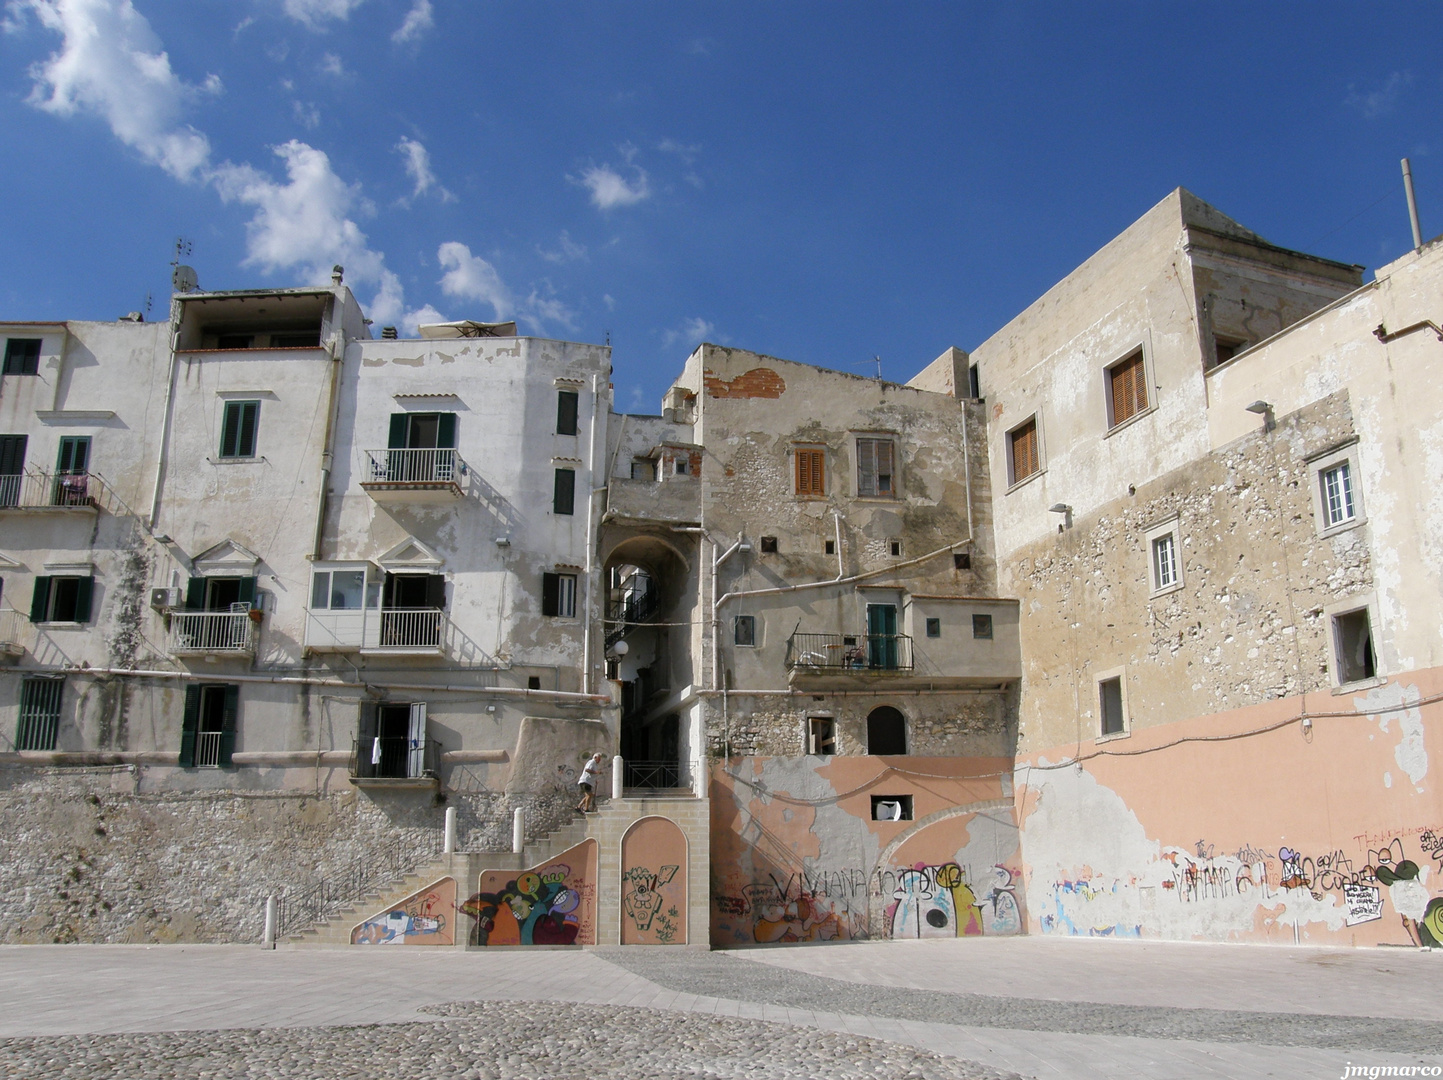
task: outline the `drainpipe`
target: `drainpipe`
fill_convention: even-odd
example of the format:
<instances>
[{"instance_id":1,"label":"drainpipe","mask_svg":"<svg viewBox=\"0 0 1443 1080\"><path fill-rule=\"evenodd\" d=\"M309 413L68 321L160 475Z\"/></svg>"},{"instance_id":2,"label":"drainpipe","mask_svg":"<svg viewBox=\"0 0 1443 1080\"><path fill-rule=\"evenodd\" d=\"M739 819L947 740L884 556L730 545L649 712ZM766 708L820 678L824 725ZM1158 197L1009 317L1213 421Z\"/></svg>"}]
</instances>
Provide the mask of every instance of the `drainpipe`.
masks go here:
<instances>
[{"instance_id":1,"label":"drainpipe","mask_svg":"<svg viewBox=\"0 0 1443 1080\"><path fill-rule=\"evenodd\" d=\"M334 328L328 346L332 364L330 375L326 423L320 465L320 484L313 544L312 562L322 558L322 539L329 496L329 486L333 464L333 441L339 393L339 386L346 344L342 329ZM334 323L338 307L342 307L337 298L333 297L331 310Z\"/></svg>"},{"instance_id":2,"label":"drainpipe","mask_svg":"<svg viewBox=\"0 0 1443 1080\"><path fill-rule=\"evenodd\" d=\"M1409 159L1403 158L1401 164L1415 250L1422 248L1422 238Z\"/></svg>"},{"instance_id":3,"label":"drainpipe","mask_svg":"<svg viewBox=\"0 0 1443 1080\"><path fill-rule=\"evenodd\" d=\"M845 573L843 557L841 517L840 511L833 508L832 512L834 517L835 535L835 544L838 570L836 580L840 581Z\"/></svg>"},{"instance_id":4,"label":"drainpipe","mask_svg":"<svg viewBox=\"0 0 1443 1080\"><path fill-rule=\"evenodd\" d=\"M152 533L156 528L164 478L167 453L171 432L178 358L177 353L179 322L183 305L173 298L171 306L169 345L169 371L163 409L160 444L154 482L152 501L147 527Z\"/></svg>"},{"instance_id":5,"label":"drainpipe","mask_svg":"<svg viewBox=\"0 0 1443 1080\"><path fill-rule=\"evenodd\" d=\"M711 564L711 595L713 599L711 624L712 656L711 689L716 690L720 685L719 637L719 611L722 601L716 599L720 566L737 552L751 552L751 545L744 540L744 534L739 534L738 540L721 554L714 557Z\"/></svg>"},{"instance_id":6,"label":"drainpipe","mask_svg":"<svg viewBox=\"0 0 1443 1080\"><path fill-rule=\"evenodd\" d=\"M587 529L585 575L586 587L582 673L582 689L585 694L592 694L595 678L595 666L592 654L593 623L596 619L596 595L598 591L596 553L599 516L596 503L598 495L605 491L610 477L597 478L596 463L605 453L598 454L597 445L598 436L603 435L601 376L592 375L593 411L586 464L588 474Z\"/></svg>"}]
</instances>

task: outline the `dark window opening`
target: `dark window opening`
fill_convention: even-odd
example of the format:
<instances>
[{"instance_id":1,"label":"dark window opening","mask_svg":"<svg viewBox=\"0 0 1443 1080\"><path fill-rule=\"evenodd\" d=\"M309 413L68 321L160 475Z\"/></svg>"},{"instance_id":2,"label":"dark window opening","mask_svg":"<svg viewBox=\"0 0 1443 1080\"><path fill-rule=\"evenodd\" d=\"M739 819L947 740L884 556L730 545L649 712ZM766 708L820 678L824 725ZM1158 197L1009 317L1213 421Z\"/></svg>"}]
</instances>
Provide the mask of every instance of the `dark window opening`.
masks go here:
<instances>
[{"instance_id":1,"label":"dark window opening","mask_svg":"<svg viewBox=\"0 0 1443 1080\"><path fill-rule=\"evenodd\" d=\"M1125 724L1121 677L1113 677L1099 682L1099 692L1101 719L1101 733L1106 736L1124 732Z\"/></svg>"},{"instance_id":2,"label":"dark window opening","mask_svg":"<svg viewBox=\"0 0 1443 1080\"><path fill-rule=\"evenodd\" d=\"M657 479L656 463L653 459L635 458L631 465L631 479L653 481Z\"/></svg>"},{"instance_id":3,"label":"dark window opening","mask_svg":"<svg viewBox=\"0 0 1443 1080\"><path fill-rule=\"evenodd\" d=\"M225 403L219 457L224 458L249 458L255 456L259 401L233 401Z\"/></svg>"},{"instance_id":4,"label":"dark window opening","mask_svg":"<svg viewBox=\"0 0 1443 1080\"><path fill-rule=\"evenodd\" d=\"M221 350L236 349L249 349L253 347L254 336L241 334L224 334L218 336L216 340L216 348Z\"/></svg>"},{"instance_id":5,"label":"dark window opening","mask_svg":"<svg viewBox=\"0 0 1443 1080\"><path fill-rule=\"evenodd\" d=\"M56 749L64 679L59 678L25 678L21 684L20 707L14 747L18 751L32 750L47 751Z\"/></svg>"},{"instance_id":6,"label":"dark window opening","mask_svg":"<svg viewBox=\"0 0 1443 1080\"><path fill-rule=\"evenodd\" d=\"M20 339L12 338L7 340L4 360L3 375L37 375L42 339Z\"/></svg>"},{"instance_id":7,"label":"dark window opening","mask_svg":"<svg viewBox=\"0 0 1443 1080\"><path fill-rule=\"evenodd\" d=\"M676 475L687 475L689 472L689 463L687 458L678 455L674 462L674 471Z\"/></svg>"},{"instance_id":8,"label":"dark window opening","mask_svg":"<svg viewBox=\"0 0 1443 1080\"><path fill-rule=\"evenodd\" d=\"M930 617L925 620L925 633L928 638L940 638L941 634L941 622L940 618Z\"/></svg>"},{"instance_id":9,"label":"dark window opening","mask_svg":"<svg viewBox=\"0 0 1443 1080\"><path fill-rule=\"evenodd\" d=\"M815 756L829 756L836 754L836 731L834 717L809 717L808 722L808 754Z\"/></svg>"},{"instance_id":10,"label":"dark window opening","mask_svg":"<svg viewBox=\"0 0 1443 1080\"><path fill-rule=\"evenodd\" d=\"M1215 364L1221 364L1231 359L1244 349L1246 344L1244 340L1219 336L1215 336Z\"/></svg>"},{"instance_id":11,"label":"dark window opening","mask_svg":"<svg viewBox=\"0 0 1443 1080\"><path fill-rule=\"evenodd\" d=\"M974 399L978 399L981 397L980 390L979 369L977 364L973 364L969 366L968 377L968 386L969 396Z\"/></svg>"},{"instance_id":12,"label":"dark window opening","mask_svg":"<svg viewBox=\"0 0 1443 1080\"><path fill-rule=\"evenodd\" d=\"M972 626L974 639L993 639L993 620L991 614L972 614Z\"/></svg>"},{"instance_id":13,"label":"dark window opening","mask_svg":"<svg viewBox=\"0 0 1443 1080\"><path fill-rule=\"evenodd\" d=\"M872 820L887 821L913 820L913 808L912 795L871 795Z\"/></svg>"},{"instance_id":14,"label":"dark window opening","mask_svg":"<svg viewBox=\"0 0 1443 1080\"><path fill-rule=\"evenodd\" d=\"M892 540L889 544L889 552L892 557L899 557L901 554L901 542L897 540Z\"/></svg>"},{"instance_id":15,"label":"dark window opening","mask_svg":"<svg viewBox=\"0 0 1443 1080\"><path fill-rule=\"evenodd\" d=\"M559 468L555 470L553 504L553 512L558 515L574 515L576 470Z\"/></svg>"},{"instance_id":16,"label":"dark window opening","mask_svg":"<svg viewBox=\"0 0 1443 1080\"><path fill-rule=\"evenodd\" d=\"M239 695L239 687L234 685L189 685L185 690L181 745L179 764L186 768L215 768L232 766L235 745Z\"/></svg>"},{"instance_id":17,"label":"dark window opening","mask_svg":"<svg viewBox=\"0 0 1443 1080\"><path fill-rule=\"evenodd\" d=\"M762 536L760 539L760 551L763 553L778 553L778 538L774 536Z\"/></svg>"},{"instance_id":18,"label":"dark window opening","mask_svg":"<svg viewBox=\"0 0 1443 1080\"><path fill-rule=\"evenodd\" d=\"M21 435L0 435L0 507L11 507L19 505L28 436Z\"/></svg>"},{"instance_id":19,"label":"dark window opening","mask_svg":"<svg viewBox=\"0 0 1443 1080\"><path fill-rule=\"evenodd\" d=\"M878 756L906 755L906 724L904 715L894 707L882 706L875 709L869 714L867 722L867 751L869 755Z\"/></svg>"},{"instance_id":20,"label":"dark window opening","mask_svg":"<svg viewBox=\"0 0 1443 1080\"><path fill-rule=\"evenodd\" d=\"M969 570L971 567L970 553L964 552L959 552L953 554L954 564L954 569L959 570Z\"/></svg>"},{"instance_id":21,"label":"dark window opening","mask_svg":"<svg viewBox=\"0 0 1443 1080\"><path fill-rule=\"evenodd\" d=\"M834 555L836 552L835 540L826 540L824 543L824 553L828 555Z\"/></svg>"},{"instance_id":22,"label":"dark window opening","mask_svg":"<svg viewBox=\"0 0 1443 1080\"><path fill-rule=\"evenodd\" d=\"M527 689L532 690L541 690L541 680L539 676L528 676L527 681Z\"/></svg>"},{"instance_id":23,"label":"dark window opening","mask_svg":"<svg viewBox=\"0 0 1443 1080\"><path fill-rule=\"evenodd\" d=\"M579 396L577 391L560 390L558 394L557 422L556 433L563 435L576 435L578 431L578 420Z\"/></svg>"},{"instance_id":24,"label":"dark window opening","mask_svg":"<svg viewBox=\"0 0 1443 1080\"><path fill-rule=\"evenodd\" d=\"M272 334L270 339L272 348L316 348L320 346L320 337L319 330L314 332L299 333Z\"/></svg>"},{"instance_id":25,"label":"dark window opening","mask_svg":"<svg viewBox=\"0 0 1443 1080\"><path fill-rule=\"evenodd\" d=\"M189 579L186 592L185 609L191 611L230 612L237 605L254 606L256 598L256 577L197 577Z\"/></svg>"},{"instance_id":26,"label":"dark window opening","mask_svg":"<svg viewBox=\"0 0 1443 1080\"><path fill-rule=\"evenodd\" d=\"M1366 608L1336 616L1333 620L1338 668L1338 680L1340 684L1374 678L1377 672L1368 612Z\"/></svg>"},{"instance_id":27,"label":"dark window opening","mask_svg":"<svg viewBox=\"0 0 1443 1080\"><path fill-rule=\"evenodd\" d=\"M34 588L30 618L33 623L50 622L64 622L85 623L90 619L93 590L93 576L37 576L34 580Z\"/></svg>"},{"instance_id":28,"label":"dark window opening","mask_svg":"<svg viewBox=\"0 0 1443 1080\"><path fill-rule=\"evenodd\" d=\"M734 643L739 646L755 646L756 642L755 621L755 616L749 615L737 615L734 621Z\"/></svg>"}]
</instances>

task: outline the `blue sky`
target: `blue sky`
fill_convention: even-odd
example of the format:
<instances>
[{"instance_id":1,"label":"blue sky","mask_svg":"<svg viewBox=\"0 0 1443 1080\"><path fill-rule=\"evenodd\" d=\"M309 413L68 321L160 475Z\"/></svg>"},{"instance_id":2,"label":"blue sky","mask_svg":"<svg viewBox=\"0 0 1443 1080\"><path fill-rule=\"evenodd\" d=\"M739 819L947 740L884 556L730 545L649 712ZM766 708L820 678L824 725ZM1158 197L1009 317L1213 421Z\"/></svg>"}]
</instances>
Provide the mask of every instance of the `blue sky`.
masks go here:
<instances>
[{"instance_id":1,"label":"blue sky","mask_svg":"<svg viewBox=\"0 0 1443 1080\"><path fill-rule=\"evenodd\" d=\"M455 0L9 0L5 2L0 112L8 154L0 179L5 218L0 319L114 318L154 298L153 317L164 317L174 238L187 237L203 288L231 288L323 282L336 261L378 325L438 318L519 318L524 333L613 343L618 407L650 412L691 348L703 339L830 367L905 380L948 346L973 347L1176 186L1184 186L1275 243L1374 268L1411 247L1398 159L1412 158L1425 237L1443 232L1443 67L1433 58L1443 18L1439 5L1209 4L489 3Z\"/></svg>"}]
</instances>

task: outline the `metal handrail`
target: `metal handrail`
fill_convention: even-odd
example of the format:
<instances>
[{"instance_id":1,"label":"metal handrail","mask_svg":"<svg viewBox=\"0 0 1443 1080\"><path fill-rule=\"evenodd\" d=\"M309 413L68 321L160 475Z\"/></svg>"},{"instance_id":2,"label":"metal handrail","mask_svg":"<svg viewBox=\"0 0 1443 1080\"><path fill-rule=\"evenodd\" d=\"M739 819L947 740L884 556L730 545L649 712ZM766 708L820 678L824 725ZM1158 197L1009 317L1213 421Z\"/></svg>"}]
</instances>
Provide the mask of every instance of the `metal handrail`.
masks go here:
<instances>
[{"instance_id":1,"label":"metal handrail","mask_svg":"<svg viewBox=\"0 0 1443 1080\"><path fill-rule=\"evenodd\" d=\"M466 475L469 468L454 448L388 449L365 450L368 462L365 483L392 484L453 484Z\"/></svg>"},{"instance_id":2,"label":"metal handrail","mask_svg":"<svg viewBox=\"0 0 1443 1080\"><path fill-rule=\"evenodd\" d=\"M220 752L223 733L219 731L202 731L197 733L196 737L194 765L199 768L217 768L220 764Z\"/></svg>"},{"instance_id":3,"label":"metal handrail","mask_svg":"<svg viewBox=\"0 0 1443 1080\"><path fill-rule=\"evenodd\" d=\"M433 608L408 609L382 608L380 613L378 648L435 648L440 645L445 617L444 610Z\"/></svg>"},{"instance_id":4,"label":"metal handrail","mask_svg":"<svg viewBox=\"0 0 1443 1080\"><path fill-rule=\"evenodd\" d=\"M897 634L878 635L872 634L851 635L808 633L795 633L788 639L786 664L789 669L857 671L913 670L912 640L909 635Z\"/></svg>"},{"instance_id":5,"label":"metal handrail","mask_svg":"<svg viewBox=\"0 0 1443 1080\"><path fill-rule=\"evenodd\" d=\"M438 739L413 740L406 736L360 738L354 739L349 774L356 779L414 779L437 776L439 770L441 749Z\"/></svg>"},{"instance_id":6,"label":"metal handrail","mask_svg":"<svg viewBox=\"0 0 1443 1080\"><path fill-rule=\"evenodd\" d=\"M0 475L0 508L93 508L101 491L101 480L97 475L86 472L52 472L32 469L22 473Z\"/></svg>"},{"instance_id":7,"label":"metal handrail","mask_svg":"<svg viewBox=\"0 0 1443 1080\"><path fill-rule=\"evenodd\" d=\"M337 872L316 880L312 884L285 891L277 897L277 926L279 936L285 936L326 921L387 883L401 878L415 870L423 859L438 852L419 849L414 842L397 839L369 848L365 856L355 860Z\"/></svg>"},{"instance_id":8,"label":"metal handrail","mask_svg":"<svg viewBox=\"0 0 1443 1080\"><path fill-rule=\"evenodd\" d=\"M251 652L254 647L254 623L247 611L237 612L173 612L170 617L169 648L172 653L201 652L238 653Z\"/></svg>"},{"instance_id":9,"label":"metal handrail","mask_svg":"<svg viewBox=\"0 0 1443 1080\"><path fill-rule=\"evenodd\" d=\"M646 761L627 759L624 762L624 786L629 789L671 789L680 787L681 766L677 760L663 761Z\"/></svg>"},{"instance_id":10,"label":"metal handrail","mask_svg":"<svg viewBox=\"0 0 1443 1080\"><path fill-rule=\"evenodd\" d=\"M631 594L610 606L608 613L608 622L615 624L605 634L604 648L608 650L627 633L631 626L647 622L654 618L660 607L660 593L653 584L643 591Z\"/></svg>"}]
</instances>

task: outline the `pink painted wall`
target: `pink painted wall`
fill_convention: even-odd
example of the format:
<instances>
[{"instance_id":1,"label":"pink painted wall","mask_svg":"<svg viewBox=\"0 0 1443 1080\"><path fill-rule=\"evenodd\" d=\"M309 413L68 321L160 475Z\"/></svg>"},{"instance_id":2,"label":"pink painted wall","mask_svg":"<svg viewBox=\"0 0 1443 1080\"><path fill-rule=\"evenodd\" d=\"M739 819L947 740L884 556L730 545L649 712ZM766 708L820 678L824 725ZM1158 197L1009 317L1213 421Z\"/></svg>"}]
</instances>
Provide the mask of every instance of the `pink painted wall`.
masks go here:
<instances>
[{"instance_id":1,"label":"pink painted wall","mask_svg":"<svg viewBox=\"0 0 1443 1080\"><path fill-rule=\"evenodd\" d=\"M735 758L715 765L712 780L712 945L1018 933L1023 924L1019 850L1010 789L1010 758L843 757ZM873 797L911 797L912 820L873 820Z\"/></svg>"},{"instance_id":2,"label":"pink painted wall","mask_svg":"<svg viewBox=\"0 0 1443 1080\"><path fill-rule=\"evenodd\" d=\"M595 839L588 839L546 862L519 873L506 870L486 870L479 875L478 890L460 909L473 918L470 943L478 945L587 945L596 943L596 896L598 849Z\"/></svg>"},{"instance_id":3,"label":"pink painted wall","mask_svg":"<svg viewBox=\"0 0 1443 1080\"><path fill-rule=\"evenodd\" d=\"M1321 693L1139 730L1126 739L1082 744L1083 768L1071 764L1077 744L1018 759L1017 783L1031 930L1049 933L1320 944L1402 945L1443 939L1443 719L1443 668L1395 677L1383 686L1345 694Z\"/></svg>"},{"instance_id":4,"label":"pink painted wall","mask_svg":"<svg viewBox=\"0 0 1443 1080\"><path fill-rule=\"evenodd\" d=\"M351 944L368 945L380 944L397 945L453 945L455 941L455 923L457 911L457 885L454 878L446 877L373 917L354 929L351 938Z\"/></svg>"},{"instance_id":5,"label":"pink painted wall","mask_svg":"<svg viewBox=\"0 0 1443 1080\"><path fill-rule=\"evenodd\" d=\"M664 817L647 817L634 822L623 838L621 848L621 944L687 944L687 892L688 856L686 839L679 826Z\"/></svg>"}]
</instances>

